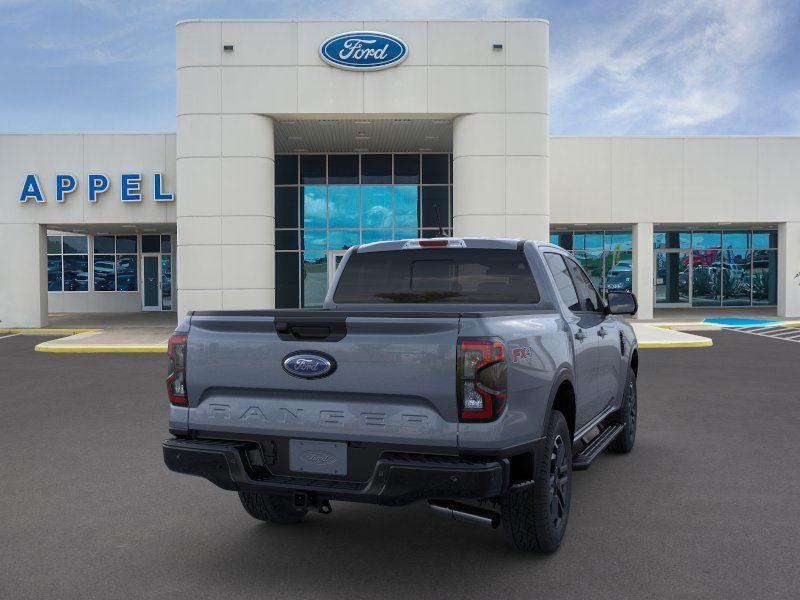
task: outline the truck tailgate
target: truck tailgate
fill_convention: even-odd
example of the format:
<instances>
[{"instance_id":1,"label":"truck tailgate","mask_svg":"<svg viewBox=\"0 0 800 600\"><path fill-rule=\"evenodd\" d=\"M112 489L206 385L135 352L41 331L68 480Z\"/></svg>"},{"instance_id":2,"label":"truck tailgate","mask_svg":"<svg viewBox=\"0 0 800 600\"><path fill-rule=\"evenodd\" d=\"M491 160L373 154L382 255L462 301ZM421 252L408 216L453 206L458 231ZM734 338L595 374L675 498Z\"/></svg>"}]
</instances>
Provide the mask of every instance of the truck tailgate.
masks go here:
<instances>
[{"instance_id":1,"label":"truck tailgate","mask_svg":"<svg viewBox=\"0 0 800 600\"><path fill-rule=\"evenodd\" d=\"M188 424L192 430L287 436L317 439L456 446L458 422L455 389L456 347L460 320L458 314L399 315L395 313L351 314L333 311L328 314L266 311L259 313L197 313L191 317L187 354ZM337 366L331 374L318 379L305 379L289 375L282 366L287 355L298 351L323 353L333 358ZM319 331L328 326L333 334L321 341L318 334L307 336L308 329Z\"/></svg>"}]
</instances>

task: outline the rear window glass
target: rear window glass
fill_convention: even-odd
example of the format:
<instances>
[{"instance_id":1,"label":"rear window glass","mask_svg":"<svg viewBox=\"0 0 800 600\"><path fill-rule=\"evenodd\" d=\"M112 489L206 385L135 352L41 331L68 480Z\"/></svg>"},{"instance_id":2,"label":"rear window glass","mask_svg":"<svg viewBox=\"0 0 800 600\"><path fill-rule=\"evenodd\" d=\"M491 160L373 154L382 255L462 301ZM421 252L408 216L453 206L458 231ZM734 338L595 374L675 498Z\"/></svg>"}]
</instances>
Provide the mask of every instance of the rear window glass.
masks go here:
<instances>
[{"instance_id":1,"label":"rear window glass","mask_svg":"<svg viewBox=\"0 0 800 600\"><path fill-rule=\"evenodd\" d=\"M539 302L539 293L523 254L517 250L487 249L426 248L418 250L384 251L355 254L350 257L341 276L333 298L336 303L455 303L478 304L534 304Z\"/></svg>"}]
</instances>

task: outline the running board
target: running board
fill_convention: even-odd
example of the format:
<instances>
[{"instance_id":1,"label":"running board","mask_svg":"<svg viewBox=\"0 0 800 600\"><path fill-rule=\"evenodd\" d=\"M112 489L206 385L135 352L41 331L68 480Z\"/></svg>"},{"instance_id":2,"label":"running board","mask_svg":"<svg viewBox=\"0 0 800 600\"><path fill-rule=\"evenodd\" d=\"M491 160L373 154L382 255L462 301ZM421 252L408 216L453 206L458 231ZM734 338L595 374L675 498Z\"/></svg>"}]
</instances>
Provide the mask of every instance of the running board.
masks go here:
<instances>
[{"instance_id":1,"label":"running board","mask_svg":"<svg viewBox=\"0 0 800 600\"><path fill-rule=\"evenodd\" d=\"M624 429L624 425L620 424L614 424L609 426L605 429L594 439L577 455L573 457L573 463L572 467L574 471L585 470L589 468L594 459L598 457Z\"/></svg>"}]
</instances>

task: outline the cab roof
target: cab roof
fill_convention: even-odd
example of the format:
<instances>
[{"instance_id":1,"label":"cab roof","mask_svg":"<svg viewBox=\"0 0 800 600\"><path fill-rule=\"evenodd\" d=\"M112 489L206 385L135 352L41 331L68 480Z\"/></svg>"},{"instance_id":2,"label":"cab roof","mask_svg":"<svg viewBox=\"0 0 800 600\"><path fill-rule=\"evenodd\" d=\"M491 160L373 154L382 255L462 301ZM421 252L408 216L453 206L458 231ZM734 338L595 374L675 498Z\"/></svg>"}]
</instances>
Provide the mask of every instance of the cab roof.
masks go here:
<instances>
[{"instance_id":1,"label":"cab roof","mask_svg":"<svg viewBox=\"0 0 800 600\"><path fill-rule=\"evenodd\" d=\"M439 238L409 239L375 242L357 246L355 252L360 253L433 247L466 248L491 249L515 249L529 241L535 246L544 245L550 246L551 244L544 242L526 240L521 238L460 237L437 237Z\"/></svg>"}]
</instances>

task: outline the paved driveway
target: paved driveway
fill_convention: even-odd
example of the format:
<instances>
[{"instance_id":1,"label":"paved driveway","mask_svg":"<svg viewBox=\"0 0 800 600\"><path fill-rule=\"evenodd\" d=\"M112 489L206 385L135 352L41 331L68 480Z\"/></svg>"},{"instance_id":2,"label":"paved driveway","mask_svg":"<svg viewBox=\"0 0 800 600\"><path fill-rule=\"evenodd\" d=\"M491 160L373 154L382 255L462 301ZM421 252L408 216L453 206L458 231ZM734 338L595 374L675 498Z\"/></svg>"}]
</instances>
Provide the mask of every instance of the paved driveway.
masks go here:
<instances>
[{"instance_id":1,"label":"paved driveway","mask_svg":"<svg viewBox=\"0 0 800 600\"><path fill-rule=\"evenodd\" d=\"M577 473L568 535L559 553L549 558L513 552L501 532L445 521L422 506L397 509L335 503L332 516L313 514L297 528L256 523L243 512L235 496L199 479L168 473L161 463L160 442L166 435L165 358L157 355L55 355L31 352L39 338L20 336L0 340L0 598L317 598L321 599L400 598L787 598L800 595L800 470L797 466L800 417L800 344L721 331L709 334L716 346L704 349L643 350L641 359L639 439L631 456L602 456L588 472Z\"/></svg>"}]
</instances>

